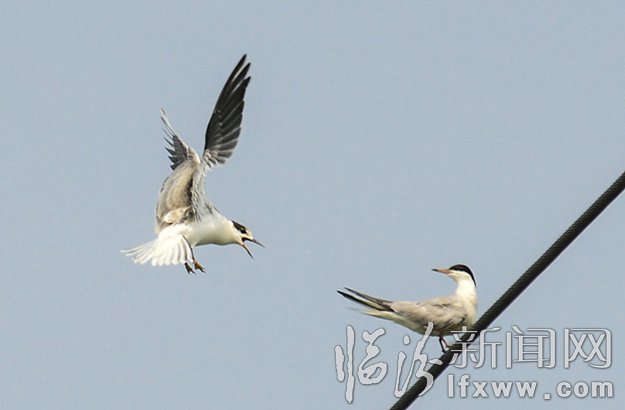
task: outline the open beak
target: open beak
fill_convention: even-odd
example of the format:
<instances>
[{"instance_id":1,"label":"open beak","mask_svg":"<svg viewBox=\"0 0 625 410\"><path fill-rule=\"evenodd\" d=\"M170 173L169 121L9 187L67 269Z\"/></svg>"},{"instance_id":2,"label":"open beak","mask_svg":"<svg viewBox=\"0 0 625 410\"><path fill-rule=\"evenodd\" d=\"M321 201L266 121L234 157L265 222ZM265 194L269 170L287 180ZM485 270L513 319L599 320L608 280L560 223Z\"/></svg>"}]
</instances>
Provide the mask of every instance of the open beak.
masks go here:
<instances>
[{"instance_id":1,"label":"open beak","mask_svg":"<svg viewBox=\"0 0 625 410\"><path fill-rule=\"evenodd\" d=\"M250 250L245 243L246 242L242 242L241 245L252 259L254 258ZM265 246L260 242L255 239L245 239L245 240L256 244L264 248Z\"/></svg>"},{"instance_id":2,"label":"open beak","mask_svg":"<svg viewBox=\"0 0 625 410\"><path fill-rule=\"evenodd\" d=\"M247 247L245 243L241 243L241 245L252 259L254 258L251 252L248 247Z\"/></svg>"},{"instance_id":3,"label":"open beak","mask_svg":"<svg viewBox=\"0 0 625 410\"><path fill-rule=\"evenodd\" d=\"M449 274L450 272L450 270L448 269L437 268L433 268L432 270L437 272L445 274Z\"/></svg>"},{"instance_id":4,"label":"open beak","mask_svg":"<svg viewBox=\"0 0 625 410\"><path fill-rule=\"evenodd\" d=\"M255 239L249 239L249 241L258 245L264 248L266 247L259 241Z\"/></svg>"}]
</instances>

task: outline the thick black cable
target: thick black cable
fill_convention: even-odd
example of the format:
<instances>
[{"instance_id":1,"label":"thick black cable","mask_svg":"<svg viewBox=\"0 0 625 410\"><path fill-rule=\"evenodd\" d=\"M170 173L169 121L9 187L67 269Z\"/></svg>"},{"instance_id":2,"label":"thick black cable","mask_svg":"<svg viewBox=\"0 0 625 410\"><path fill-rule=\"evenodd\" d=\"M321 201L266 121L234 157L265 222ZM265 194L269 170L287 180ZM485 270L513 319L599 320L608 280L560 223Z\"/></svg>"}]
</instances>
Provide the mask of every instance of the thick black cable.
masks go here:
<instances>
[{"instance_id":1,"label":"thick black cable","mask_svg":"<svg viewBox=\"0 0 625 410\"><path fill-rule=\"evenodd\" d=\"M556 258L604 211L614 199L618 197L625 189L625 173L623 173L550 247L533 265L529 267L521 277L486 311L469 332L465 333L456 344L439 358L441 364L434 364L427 371L432 377L432 382L441 374L450 363L454 355L453 351L461 351L463 346L468 346L477 339L482 331L486 329ZM391 410L400 410L407 409L427 387L427 380L423 375L415 383L391 408Z\"/></svg>"}]
</instances>

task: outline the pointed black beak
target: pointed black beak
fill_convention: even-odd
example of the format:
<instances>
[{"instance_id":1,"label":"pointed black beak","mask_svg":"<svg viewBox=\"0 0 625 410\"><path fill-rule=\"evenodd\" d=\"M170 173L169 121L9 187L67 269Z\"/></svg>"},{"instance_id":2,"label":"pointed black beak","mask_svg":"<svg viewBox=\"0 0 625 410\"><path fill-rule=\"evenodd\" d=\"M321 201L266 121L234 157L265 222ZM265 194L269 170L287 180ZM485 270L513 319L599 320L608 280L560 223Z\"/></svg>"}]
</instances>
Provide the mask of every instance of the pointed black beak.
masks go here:
<instances>
[{"instance_id":1,"label":"pointed black beak","mask_svg":"<svg viewBox=\"0 0 625 410\"><path fill-rule=\"evenodd\" d=\"M266 247L259 241L255 239L249 239L247 240L258 245L264 248Z\"/></svg>"},{"instance_id":2,"label":"pointed black beak","mask_svg":"<svg viewBox=\"0 0 625 410\"><path fill-rule=\"evenodd\" d=\"M245 238L241 244L241 245L252 259L254 258L253 255L250 250L245 243L245 241L248 241L256 244L264 248L266 247L262 244L262 243L255 239L249 239Z\"/></svg>"}]
</instances>

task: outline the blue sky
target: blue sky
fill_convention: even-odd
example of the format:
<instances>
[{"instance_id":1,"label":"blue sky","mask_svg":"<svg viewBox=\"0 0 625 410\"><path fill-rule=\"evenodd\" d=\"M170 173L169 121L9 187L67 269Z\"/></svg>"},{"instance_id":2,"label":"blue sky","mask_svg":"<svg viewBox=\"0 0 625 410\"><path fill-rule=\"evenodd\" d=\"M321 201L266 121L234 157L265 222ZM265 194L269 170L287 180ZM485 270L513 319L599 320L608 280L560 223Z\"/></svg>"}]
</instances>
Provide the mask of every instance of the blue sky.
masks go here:
<instances>
[{"instance_id":1,"label":"blue sky","mask_svg":"<svg viewBox=\"0 0 625 410\"><path fill-rule=\"evenodd\" d=\"M0 67L3 163L1 219L0 342L0 397L6 409L345 408L345 386L335 379L334 346L344 343L348 324L359 333L384 327L380 357L393 367L407 333L415 344L417 336L398 326L358 314L334 290L347 286L389 299L417 300L453 292L453 282L429 270L458 263L470 264L477 278L481 314L623 170L625 135L624 5L619 2L476 2L252 2L134 2L22 1L3 3L0 28L4 62ZM624 327L622 295L625 230L625 201L620 197L496 322L501 342L512 327L556 329L557 363L551 370L520 362L511 368L449 369L419 405L449 405L447 374L469 374L473 380L536 380L540 391L552 391L560 381L612 380L615 399L462 399L465 408L588 407L617 408L620 401ZM207 194L224 214L248 226L267 247L255 249L253 261L239 247L202 247L195 252L208 273L188 276L181 267L156 268L135 265L118 251L152 239L156 195L169 170L159 116L161 106L185 141L199 150L208 118L225 79L244 52L252 64L240 143L230 161L207 176ZM567 370L562 363L565 328L606 328L612 330L613 362L609 369L593 369L580 360ZM392 372L378 386L356 385L352 408L388 408L394 401ZM430 358L439 357L438 343L431 339L424 349ZM357 339L355 355L364 356L364 341Z\"/></svg>"}]
</instances>

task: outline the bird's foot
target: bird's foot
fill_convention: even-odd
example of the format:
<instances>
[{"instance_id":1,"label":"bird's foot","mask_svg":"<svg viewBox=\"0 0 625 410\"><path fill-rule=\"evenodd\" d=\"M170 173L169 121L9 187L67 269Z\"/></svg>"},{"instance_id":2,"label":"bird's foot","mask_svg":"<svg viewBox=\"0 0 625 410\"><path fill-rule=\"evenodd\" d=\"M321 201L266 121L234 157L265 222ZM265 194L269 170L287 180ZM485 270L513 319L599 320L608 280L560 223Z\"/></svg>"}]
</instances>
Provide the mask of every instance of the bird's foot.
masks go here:
<instances>
[{"instance_id":1,"label":"bird's foot","mask_svg":"<svg viewBox=\"0 0 625 410\"><path fill-rule=\"evenodd\" d=\"M443 353L444 353L451 348L450 347L448 343L446 341L442 336L439 336L439 342Z\"/></svg>"},{"instance_id":2,"label":"bird's foot","mask_svg":"<svg viewBox=\"0 0 625 410\"><path fill-rule=\"evenodd\" d=\"M205 272L205 270L203 266L196 260L194 258L194 267L202 272Z\"/></svg>"},{"instance_id":3,"label":"bird's foot","mask_svg":"<svg viewBox=\"0 0 625 410\"><path fill-rule=\"evenodd\" d=\"M185 261L184 266L188 274L189 272L189 274L194 273L195 275L195 272L193 268L191 268L191 266L186 262Z\"/></svg>"}]
</instances>

